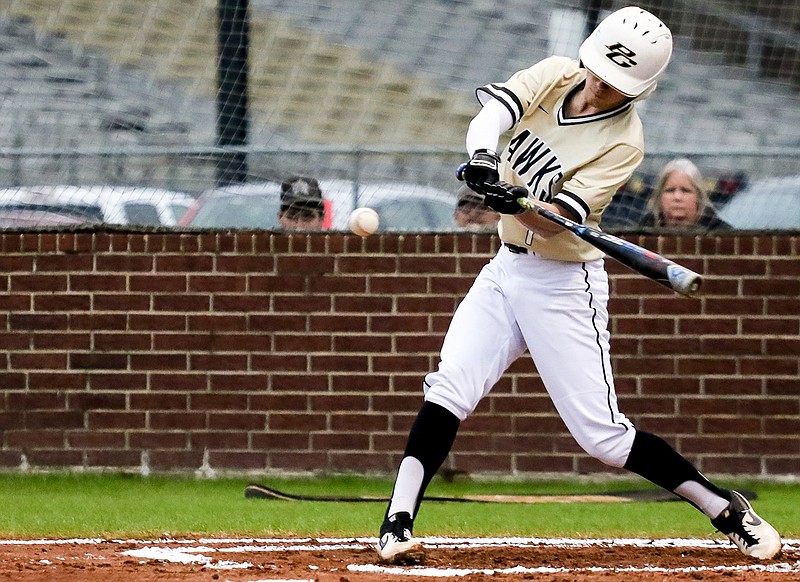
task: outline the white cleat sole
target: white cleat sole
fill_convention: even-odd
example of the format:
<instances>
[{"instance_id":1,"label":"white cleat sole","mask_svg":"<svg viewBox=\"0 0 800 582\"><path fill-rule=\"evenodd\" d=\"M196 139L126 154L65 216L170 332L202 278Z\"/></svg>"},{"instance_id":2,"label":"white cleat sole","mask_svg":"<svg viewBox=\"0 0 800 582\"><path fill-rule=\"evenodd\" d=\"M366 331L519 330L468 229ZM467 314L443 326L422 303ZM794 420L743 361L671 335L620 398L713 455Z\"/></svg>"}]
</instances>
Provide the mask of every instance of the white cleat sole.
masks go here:
<instances>
[{"instance_id":1,"label":"white cleat sole","mask_svg":"<svg viewBox=\"0 0 800 582\"><path fill-rule=\"evenodd\" d=\"M425 549L419 541L413 541L401 542L392 544L382 549L378 544L375 548L381 561L392 564L401 565L410 565L423 563L426 556Z\"/></svg>"}]
</instances>

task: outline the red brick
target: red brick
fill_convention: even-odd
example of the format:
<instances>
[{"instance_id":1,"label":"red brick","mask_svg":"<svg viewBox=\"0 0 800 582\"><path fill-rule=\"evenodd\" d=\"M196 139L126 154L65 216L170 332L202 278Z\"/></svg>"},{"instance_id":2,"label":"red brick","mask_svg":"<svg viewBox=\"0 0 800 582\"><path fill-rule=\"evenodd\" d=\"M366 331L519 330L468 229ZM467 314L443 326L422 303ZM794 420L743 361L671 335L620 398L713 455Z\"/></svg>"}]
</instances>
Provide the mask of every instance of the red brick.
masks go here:
<instances>
[{"instance_id":1,"label":"red brick","mask_svg":"<svg viewBox=\"0 0 800 582\"><path fill-rule=\"evenodd\" d=\"M106 333L100 332L93 335L94 341L94 349L101 351L146 351L153 348L150 334L132 333Z\"/></svg>"},{"instance_id":2,"label":"red brick","mask_svg":"<svg viewBox=\"0 0 800 582\"><path fill-rule=\"evenodd\" d=\"M158 430L181 430L208 429L207 414L203 412L168 411L166 412L152 412L148 414L149 419L148 428Z\"/></svg>"},{"instance_id":3,"label":"red brick","mask_svg":"<svg viewBox=\"0 0 800 582\"><path fill-rule=\"evenodd\" d=\"M184 275L146 274L148 275L131 275L129 278L129 290L133 292L146 293L165 293L169 292L176 293L183 293L187 291L187 277ZM124 285L120 285L117 290L124 289Z\"/></svg>"},{"instance_id":4,"label":"red brick","mask_svg":"<svg viewBox=\"0 0 800 582\"><path fill-rule=\"evenodd\" d=\"M90 352L88 353L71 353L69 356L69 368L75 370L89 369L98 370L126 370L128 367L128 357L126 354Z\"/></svg>"},{"instance_id":5,"label":"red brick","mask_svg":"<svg viewBox=\"0 0 800 582\"><path fill-rule=\"evenodd\" d=\"M188 451L176 450L154 450L150 452L150 466L155 469L163 470L180 469L196 469L201 466L203 458L203 451L187 450Z\"/></svg>"},{"instance_id":6,"label":"red brick","mask_svg":"<svg viewBox=\"0 0 800 582\"><path fill-rule=\"evenodd\" d=\"M201 449L213 449L230 451L237 450L245 450L249 449L249 433L240 430L236 431L224 430L216 430L212 431L193 431L190 435L190 448ZM212 466L217 466L212 453L211 462Z\"/></svg>"},{"instance_id":7,"label":"red brick","mask_svg":"<svg viewBox=\"0 0 800 582\"><path fill-rule=\"evenodd\" d=\"M197 275L191 275L189 278L189 292L217 293L241 293L246 290L247 280L244 276Z\"/></svg>"},{"instance_id":8,"label":"red brick","mask_svg":"<svg viewBox=\"0 0 800 582\"><path fill-rule=\"evenodd\" d=\"M24 291L42 292L43 291L52 293L58 291L65 292L67 289L67 277L63 275L42 275L30 273L11 275L11 291L17 293Z\"/></svg>"},{"instance_id":9,"label":"red brick","mask_svg":"<svg viewBox=\"0 0 800 582\"><path fill-rule=\"evenodd\" d=\"M68 451L60 449L52 450L27 450L27 459L30 465L36 468L62 467L73 467L80 466L83 462L83 452L79 451Z\"/></svg>"},{"instance_id":10,"label":"red brick","mask_svg":"<svg viewBox=\"0 0 800 582\"><path fill-rule=\"evenodd\" d=\"M50 449L63 448L65 443L65 431L45 428L29 430L13 430L14 426L5 431L5 446L15 448L22 448L27 450L36 449Z\"/></svg>"},{"instance_id":11,"label":"red brick","mask_svg":"<svg viewBox=\"0 0 800 582\"><path fill-rule=\"evenodd\" d=\"M150 376L150 390L180 391L188 391L207 390L209 380L206 374L198 373L166 374L161 374L154 372L149 372Z\"/></svg>"},{"instance_id":12,"label":"red brick","mask_svg":"<svg viewBox=\"0 0 800 582\"><path fill-rule=\"evenodd\" d=\"M152 272L154 269L154 264L153 257L146 255L112 254L108 255L100 254L95 256L95 270L99 272L134 272Z\"/></svg>"},{"instance_id":13,"label":"red brick","mask_svg":"<svg viewBox=\"0 0 800 582\"><path fill-rule=\"evenodd\" d=\"M87 414L87 428L92 430L111 429L119 430L122 429L142 429L146 427L146 414L143 412L119 411L89 411Z\"/></svg>"},{"instance_id":14,"label":"red brick","mask_svg":"<svg viewBox=\"0 0 800 582\"><path fill-rule=\"evenodd\" d=\"M92 345L92 338L90 334L86 333L36 333L32 335L34 350L50 350L54 349L67 350L81 350L85 351L91 349ZM9 347L6 343L5 347Z\"/></svg>"},{"instance_id":15,"label":"red brick","mask_svg":"<svg viewBox=\"0 0 800 582\"><path fill-rule=\"evenodd\" d=\"M39 314L33 313L29 314L21 313L13 313L9 315L9 326L11 330L43 330L47 331L60 330L66 330L68 327L68 319L66 314Z\"/></svg>"},{"instance_id":16,"label":"red brick","mask_svg":"<svg viewBox=\"0 0 800 582\"><path fill-rule=\"evenodd\" d=\"M62 353L35 352L37 353L17 353L11 354L9 360L11 368L16 369L45 370L43 369L54 370L64 370L67 366L67 355Z\"/></svg>"},{"instance_id":17,"label":"red brick","mask_svg":"<svg viewBox=\"0 0 800 582\"><path fill-rule=\"evenodd\" d=\"M117 390L122 391L141 390L147 388L147 375L143 373L113 372L106 373L88 372L88 387L92 390Z\"/></svg>"},{"instance_id":18,"label":"red brick","mask_svg":"<svg viewBox=\"0 0 800 582\"><path fill-rule=\"evenodd\" d=\"M200 331L223 332L248 331L248 323L247 316L243 315L228 314L222 315L213 313L211 314L192 314L188 315L188 329L192 331Z\"/></svg>"},{"instance_id":19,"label":"red brick","mask_svg":"<svg viewBox=\"0 0 800 582\"><path fill-rule=\"evenodd\" d=\"M84 427L84 416L83 412L71 410L53 410L51 411L27 411L25 414L26 426L30 429L45 429L49 430L58 429L75 429Z\"/></svg>"},{"instance_id":20,"label":"red brick","mask_svg":"<svg viewBox=\"0 0 800 582\"><path fill-rule=\"evenodd\" d=\"M213 370L222 371L243 371L248 369L248 355L244 354L189 354L189 369L195 371L206 371Z\"/></svg>"},{"instance_id":21,"label":"red brick","mask_svg":"<svg viewBox=\"0 0 800 582\"><path fill-rule=\"evenodd\" d=\"M332 297L321 295L314 296L308 295L276 295L272 297L273 308L275 312L298 312L302 313L319 312L332 312ZM259 305L261 311L266 311L266 307L269 302L266 298L262 298ZM232 309L236 309L235 304L228 306Z\"/></svg>"},{"instance_id":22,"label":"red brick","mask_svg":"<svg viewBox=\"0 0 800 582\"><path fill-rule=\"evenodd\" d=\"M235 469L240 470L244 469L255 470L264 470L267 466L267 459L264 453L255 452L227 451L222 452L212 451L210 455L210 463L212 467L223 469Z\"/></svg>"},{"instance_id":23,"label":"red brick","mask_svg":"<svg viewBox=\"0 0 800 582\"><path fill-rule=\"evenodd\" d=\"M158 371L170 370L177 371L184 371L189 369L187 356L183 354L157 354L133 354L129 356L130 360L130 369L135 371L138 370L143 370L147 371L151 370Z\"/></svg>"},{"instance_id":24,"label":"red brick","mask_svg":"<svg viewBox=\"0 0 800 582\"><path fill-rule=\"evenodd\" d=\"M41 255L36 258L35 270L41 272L66 272L71 274L82 271L91 271L93 266L93 255L74 255L63 254L59 255Z\"/></svg>"},{"instance_id":25,"label":"red brick","mask_svg":"<svg viewBox=\"0 0 800 582\"><path fill-rule=\"evenodd\" d=\"M93 309L99 311L150 311L150 297L146 295L128 294L124 293L114 294L95 293L93 296Z\"/></svg>"},{"instance_id":26,"label":"red brick","mask_svg":"<svg viewBox=\"0 0 800 582\"><path fill-rule=\"evenodd\" d=\"M85 389L87 384L86 373L82 371L77 372L63 371L43 372L33 371L28 373L28 386L30 390L80 390Z\"/></svg>"},{"instance_id":27,"label":"red brick","mask_svg":"<svg viewBox=\"0 0 800 582\"><path fill-rule=\"evenodd\" d=\"M86 450L86 465L90 467L139 467L141 455L139 451L127 450Z\"/></svg>"},{"instance_id":28,"label":"red brick","mask_svg":"<svg viewBox=\"0 0 800 582\"><path fill-rule=\"evenodd\" d=\"M75 313L70 313L68 317L69 325L69 329L76 330L87 330L98 331L103 330L114 331L118 331L127 329L127 314L121 314Z\"/></svg>"},{"instance_id":29,"label":"red brick","mask_svg":"<svg viewBox=\"0 0 800 582\"><path fill-rule=\"evenodd\" d=\"M244 431L262 431L266 429L266 415L261 413L226 412L212 413L209 413L208 428L214 430L232 430L237 432Z\"/></svg>"},{"instance_id":30,"label":"red brick","mask_svg":"<svg viewBox=\"0 0 800 582\"><path fill-rule=\"evenodd\" d=\"M178 432L162 431L147 429L147 431L127 431L128 438L130 447L137 449L151 450L156 449L177 449L188 448L188 434L182 431Z\"/></svg>"},{"instance_id":31,"label":"red brick","mask_svg":"<svg viewBox=\"0 0 800 582\"><path fill-rule=\"evenodd\" d=\"M170 272L212 272L214 265L214 257L207 255L195 255L191 254L183 255L160 254L155 256L154 269L157 273Z\"/></svg>"},{"instance_id":32,"label":"red brick","mask_svg":"<svg viewBox=\"0 0 800 582\"><path fill-rule=\"evenodd\" d=\"M252 448L256 450L276 451L283 450L310 450L310 435L307 431L289 432L283 431L279 433L270 432L258 433L253 434L251 438L252 442Z\"/></svg>"},{"instance_id":33,"label":"red brick","mask_svg":"<svg viewBox=\"0 0 800 582\"><path fill-rule=\"evenodd\" d=\"M152 295L148 298L152 301L152 311L158 311L191 312L205 312L211 310L211 297L208 295L183 293L179 295ZM138 308L142 310L147 308Z\"/></svg>"},{"instance_id":34,"label":"red brick","mask_svg":"<svg viewBox=\"0 0 800 582\"><path fill-rule=\"evenodd\" d=\"M371 318L375 321L371 313L369 317L365 314L358 315L350 313L345 315L337 314L313 314L309 316L309 331L318 332L364 332L368 331L368 322ZM286 328L290 331L297 331L298 328ZM276 329L276 331L285 331L282 327L280 330Z\"/></svg>"},{"instance_id":35,"label":"red brick","mask_svg":"<svg viewBox=\"0 0 800 582\"><path fill-rule=\"evenodd\" d=\"M75 449L120 449L125 447L126 441L125 433L122 431L105 431L90 430L88 431L68 431L66 440L69 447Z\"/></svg>"}]
</instances>

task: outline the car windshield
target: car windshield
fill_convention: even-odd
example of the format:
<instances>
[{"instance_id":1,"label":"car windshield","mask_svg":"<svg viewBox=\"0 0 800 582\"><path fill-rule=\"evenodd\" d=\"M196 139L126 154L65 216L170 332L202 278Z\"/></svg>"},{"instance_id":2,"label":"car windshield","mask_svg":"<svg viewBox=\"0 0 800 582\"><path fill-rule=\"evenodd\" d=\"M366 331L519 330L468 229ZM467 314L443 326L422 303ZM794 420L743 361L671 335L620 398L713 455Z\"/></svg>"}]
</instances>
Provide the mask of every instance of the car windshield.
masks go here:
<instances>
[{"instance_id":1,"label":"car windshield","mask_svg":"<svg viewBox=\"0 0 800 582\"><path fill-rule=\"evenodd\" d=\"M161 222L158 210L153 204L143 203L134 203L130 202L125 204L125 212L127 224L136 225L160 225Z\"/></svg>"},{"instance_id":2,"label":"car windshield","mask_svg":"<svg viewBox=\"0 0 800 582\"><path fill-rule=\"evenodd\" d=\"M205 227L250 228L271 229L278 227L279 200L255 196L237 196L232 196L209 197L198 211L192 222L192 226Z\"/></svg>"},{"instance_id":3,"label":"car windshield","mask_svg":"<svg viewBox=\"0 0 800 582\"><path fill-rule=\"evenodd\" d=\"M413 232L424 231L448 231L454 229L453 208L449 203L420 199L407 199L403 200L387 200L376 203L372 206L380 216L381 223L380 228L387 231L409 231Z\"/></svg>"},{"instance_id":4,"label":"car windshield","mask_svg":"<svg viewBox=\"0 0 800 582\"><path fill-rule=\"evenodd\" d=\"M188 210L189 206L188 204L170 203L168 207L170 213L172 217L174 222L178 222Z\"/></svg>"}]
</instances>

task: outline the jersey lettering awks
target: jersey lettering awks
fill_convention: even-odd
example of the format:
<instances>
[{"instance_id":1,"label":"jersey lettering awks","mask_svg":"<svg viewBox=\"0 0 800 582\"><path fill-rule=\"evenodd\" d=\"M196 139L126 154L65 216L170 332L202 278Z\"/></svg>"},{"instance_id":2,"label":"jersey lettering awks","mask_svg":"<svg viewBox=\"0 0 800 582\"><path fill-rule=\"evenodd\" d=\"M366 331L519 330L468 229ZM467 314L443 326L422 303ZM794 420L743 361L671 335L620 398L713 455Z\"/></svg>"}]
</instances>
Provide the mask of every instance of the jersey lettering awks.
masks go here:
<instances>
[{"instance_id":1,"label":"jersey lettering awks","mask_svg":"<svg viewBox=\"0 0 800 582\"><path fill-rule=\"evenodd\" d=\"M523 130L510 141L508 147L509 164L535 197L548 202L552 199L554 186L563 176L561 163L553 150L540 138L527 130Z\"/></svg>"},{"instance_id":2,"label":"jersey lettering awks","mask_svg":"<svg viewBox=\"0 0 800 582\"><path fill-rule=\"evenodd\" d=\"M515 94L506 87L502 87L496 84L491 84L476 89L476 96L481 104L485 104L492 97L501 102L509 111L513 120L513 125L516 125L522 118L524 110L523 104Z\"/></svg>"}]
</instances>

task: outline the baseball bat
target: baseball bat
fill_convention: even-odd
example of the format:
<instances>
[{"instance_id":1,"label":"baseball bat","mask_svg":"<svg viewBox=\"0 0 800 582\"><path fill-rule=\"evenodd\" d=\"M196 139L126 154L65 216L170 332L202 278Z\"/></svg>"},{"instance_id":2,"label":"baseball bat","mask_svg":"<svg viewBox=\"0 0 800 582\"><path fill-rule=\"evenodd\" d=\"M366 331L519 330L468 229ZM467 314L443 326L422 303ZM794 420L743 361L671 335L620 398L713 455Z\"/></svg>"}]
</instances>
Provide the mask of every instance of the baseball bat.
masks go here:
<instances>
[{"instance_id":1,"label":"baseball bat","mask_svg":"<svg viewBox=\"0 0 800 582\"><path fill-rule=\"evenodd\" d=\"M701 275L658 254L633 243L593 228L575 222L538 205L533 201L525 197L516 198L517 203L524 208L535 212L544 218L559 225L603 252L625 266L685 296L691 297L699 292L702 282ZM499 183L497 184L485 184L484 188L497 193L507 193L512 186ZM461 164L457 172L457 178L462 181L465 164Z\"/></svg>"},{"instance_id":2,"label":"baseball bat","mask_svg":"<svg viewBox=\"0 0 800 582\"><path fill-rule=\"evenodd\" d=\"M642 489L644 490L617 491L583 494L579 493L559 494L478 494L458 496L424 496L425 501L461 503L465 502L486 503L567 503L586 502L603 503L645 501L650 502L673 501L683 501L677 495L665 490L657 489ZM386 503L391 500L385 497L350 495L335 496L299 494L282 491L263 484L251 483L245 487L244 497L251 499L267 499L274 500L348 503L357 502ZM756 498L756 493L744 490L743 494L749 500Z\"/></svg>"}]
</instances>

